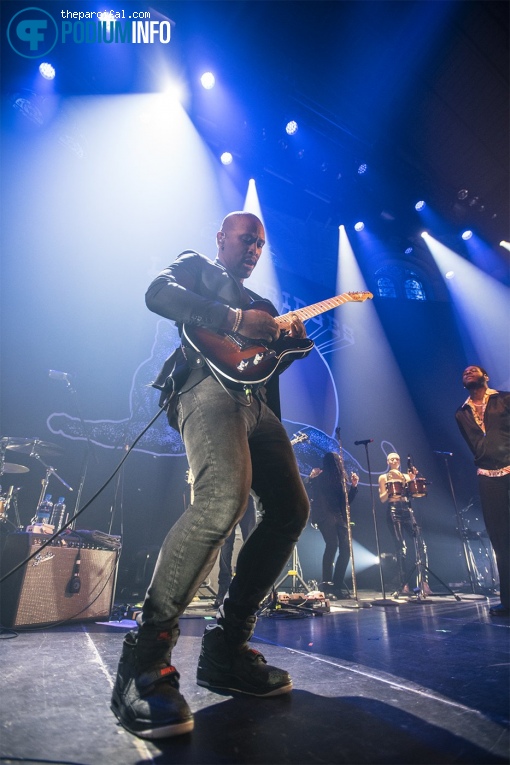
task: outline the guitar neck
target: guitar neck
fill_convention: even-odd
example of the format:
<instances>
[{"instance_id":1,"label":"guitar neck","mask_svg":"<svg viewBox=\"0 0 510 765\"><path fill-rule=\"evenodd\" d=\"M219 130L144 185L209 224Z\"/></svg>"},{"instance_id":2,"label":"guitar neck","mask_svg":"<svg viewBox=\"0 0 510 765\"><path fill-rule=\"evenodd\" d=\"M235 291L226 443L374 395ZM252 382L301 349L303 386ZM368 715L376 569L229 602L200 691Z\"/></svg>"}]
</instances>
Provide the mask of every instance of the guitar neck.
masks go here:
<instances>
[{"instance_id":1,"label":"guitar neck","mask_svg":"<svg viewBox=\"0 0 510 765\"><path fill-rule=\"evenodd\" d=\"M373 296L370 293L343 293L343 294L328 299L309 306L298 309L276 317L275 320L278 325L283 326L289 324L295 315L303 321L333 309L347 302L359 302ZM358 296L362 294L363 298Z\"/></svg>"}]
</instances>

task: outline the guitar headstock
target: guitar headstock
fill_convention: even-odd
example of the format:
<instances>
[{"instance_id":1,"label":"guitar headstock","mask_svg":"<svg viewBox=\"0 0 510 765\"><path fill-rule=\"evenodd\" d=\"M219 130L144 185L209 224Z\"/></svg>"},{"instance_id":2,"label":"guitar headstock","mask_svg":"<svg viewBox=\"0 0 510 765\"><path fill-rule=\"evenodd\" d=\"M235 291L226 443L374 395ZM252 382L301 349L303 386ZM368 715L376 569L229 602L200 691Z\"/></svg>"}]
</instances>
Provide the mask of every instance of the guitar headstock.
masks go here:
<instances>
[{"instance_id":1,"label":"guitar headstock","mask_svg":"<svg viewBox=\"0 0 510 765\"><path fill-rule=\"evenodd\" d=\"M309 438L308 434L304 433L299 433L292 437L291 444L293 446L297 444L308 440Z\"/></svg>"},{"instance_id":2,"label":"guitar headstock","mask_svg":"<svg viewBox=\"0 0 510 765\"><path fill-rule=\"evenodd\" d=\"M357 302L363 302L368 299L372 299L373 295L370 291L357 291L355 292L349 292L347 293L352 301Z\"/></svg>"}]
</instances>

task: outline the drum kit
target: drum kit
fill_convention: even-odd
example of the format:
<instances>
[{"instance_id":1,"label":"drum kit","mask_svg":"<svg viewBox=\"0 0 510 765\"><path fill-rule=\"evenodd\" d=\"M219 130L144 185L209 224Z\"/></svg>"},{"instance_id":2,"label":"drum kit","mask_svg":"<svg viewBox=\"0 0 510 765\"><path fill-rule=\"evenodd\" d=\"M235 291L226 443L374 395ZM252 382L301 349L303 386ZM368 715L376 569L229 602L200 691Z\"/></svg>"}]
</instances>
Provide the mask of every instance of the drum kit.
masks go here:
<instances>
[{"instance_id":1,"label":"drum kit","mask_svg":"<svg viewBox=\"0 0 510 765\"><path fill-rule=\"evenodd\" d=\"M405 499L427 497L427 480L422 477L415 477L411 480L406 482L403 475L399 473L398 478L391 478L386 482L386 486L389 501L394 500L401 501Z\"/></svg>"},{"instance_id":2,"label":"drum kit","mask_svg":"<svg viewBox=\"0 0 510 765\"><path fill-rule=\"evenodd\" d=\"M17 454L25 454L41 463L45 470L45 476L42 480L41 493L37 505L41 503L46 493L51 475L57 478L69 491L73 491L72 487L67 484L52 466L46 464L43 457L59 456L62 452L59 446L53 443L34 438L2 437L0 441L0 523L8 523L17 528L21 527L18 509L17 496L19 489L12 484L4 494L1 483L4 475L21 475L30 472L30 467L6 460L6 455L11 459L15 458ZM14 518L14 522L10 519L9 514Z\"/></svg>"}]
</instances>

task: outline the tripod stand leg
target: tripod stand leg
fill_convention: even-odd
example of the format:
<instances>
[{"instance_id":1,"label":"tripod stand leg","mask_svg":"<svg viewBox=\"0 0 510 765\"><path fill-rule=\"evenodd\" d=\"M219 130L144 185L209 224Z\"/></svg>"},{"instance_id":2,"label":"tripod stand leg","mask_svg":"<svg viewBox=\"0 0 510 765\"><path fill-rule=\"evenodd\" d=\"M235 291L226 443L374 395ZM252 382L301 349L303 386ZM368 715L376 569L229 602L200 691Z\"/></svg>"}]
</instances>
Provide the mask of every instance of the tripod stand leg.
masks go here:
<instances>
[{"instance_id":1,"label":"tripod stand leg","mask_svg":"<svg viewBox=\"0 0 510 765\"><path fill-rule=\"evenodd\" d=\"M406 585L408 585L414 573L418 572L418 585L416 589L420 590L422 600L425 600L430 593L424 592L424 582L426 581L423 577L423 571L425 571L436 579L458 602L462 598L456 593L442 580L427 566L419 561L414 566L407 579L398 591L393 593L392 597L397 598L404 594L408 594L403 592Z\"/></svg>"},{"instance_id":2,"label":"tripod stand leg","mask_svg":"<svg viewBox=\"0 0 510 765\"><path fill-rule=\"evenodd\" d=\"M461 597L456 593L427 566L424 566L424 569L436 579L457 601L461 601Z\"/></svg>"},{"instance_id":3,"label":"tripod stand leg","mask_svg":"<svg viewBox=\"0 0 510 765\"><path fill-rule=\"evenodd\" d=\"M410 595L414 594L418 600L425 600L427 596L431 594L430 588L427 581L425 573L428 569L427 564L428 563L426 546L421 533L421 529L416 520L412 508L409 504L407 508L408 518L407 527L412 536L415 555L415 564L401 585L399 590L392 596L397 598L403 595ZM409 592L410 582L416 573L416 583L412 588L412 592ZM408 592L404 592L407 587Z\"/></svg>"},{"instance_id":4,"label":"tripod stand leg","mask_svg":"<svg viewBox=\"0 0 510 765\"><path fill-rule=\"evenodd\" d=\"M415 520L412 510L410 511L413 521L413 532L417 559L416 560L416 567L418 571L418 583L423 599L427 596L431 594L429 585L423 573L426 572L434 577L456 600L460 601L461 599L455 592L428 567L427 548L422 536L420 527Z\"/></svg>"},{"instance_id":5,"label":"tripod stand leg","mask_svg":"<svg viewBox=\"0 0 510 765\"><path fill-rule=\"evenodd\" d=\"M424 574L427 568L426 564L427 560L426 546L421 534L421 530L415 518L413 510L410 504L405 508L407 517L405 524L408 531L412 536L415 555L415 562L413 567L405 579L402 574L402 582L398 591L392 595L398 598L401 594L409 595L413 594L405 591L406 587L409 589L410 583L414 574L416 573L416 584L412 588L414 594L423 599L431 592ZM403 535L403 531L401 529L400 534L404 550L407 548ZM401 572L403 567L401 562L400 564Z\"/></svg>"},{"instance_id":6,"label":"tripod stand leg","mask_svg":"<svg viewBox=\"0 0 510 765\"><path fill-rule=\"evenodd\" d=\"M307 593L310 589L302 576L302 572L297 549L295 545L292 555L291 569L288 570L286 575L276 583L275 588L276 590L285 582L287 578L291 577L291 592L295 594L298 590L297 585L298 580Z\"/></svg>"}]
</instances>

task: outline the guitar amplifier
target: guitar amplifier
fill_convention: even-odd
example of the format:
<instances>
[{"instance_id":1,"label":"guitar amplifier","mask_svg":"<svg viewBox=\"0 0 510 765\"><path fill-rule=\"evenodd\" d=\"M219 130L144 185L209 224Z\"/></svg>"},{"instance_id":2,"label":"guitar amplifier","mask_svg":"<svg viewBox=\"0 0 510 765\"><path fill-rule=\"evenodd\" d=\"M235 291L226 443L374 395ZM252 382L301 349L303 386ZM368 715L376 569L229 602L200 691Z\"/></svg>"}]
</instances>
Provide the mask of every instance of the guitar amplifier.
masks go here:
<instances>
[{"instance_id":1,"label":"guitar amplifier","mask_svg":"<svg viewBox=\"0 0 510 765\"><path fill-rule=\"evenodd\" d=\"M101 549L80 544L69 544L57 537L52 544L45 548L0 585L0 622L5 627L20 627L53 626L64 622L102 620L109 618L113 603L119 551L110 549ZM43 534L19 532L7 536L2 554L1 571L3 576L36 551L49 536Z\"/></svg>"}]
</instances>

